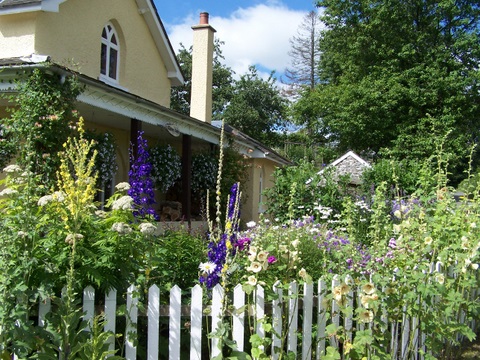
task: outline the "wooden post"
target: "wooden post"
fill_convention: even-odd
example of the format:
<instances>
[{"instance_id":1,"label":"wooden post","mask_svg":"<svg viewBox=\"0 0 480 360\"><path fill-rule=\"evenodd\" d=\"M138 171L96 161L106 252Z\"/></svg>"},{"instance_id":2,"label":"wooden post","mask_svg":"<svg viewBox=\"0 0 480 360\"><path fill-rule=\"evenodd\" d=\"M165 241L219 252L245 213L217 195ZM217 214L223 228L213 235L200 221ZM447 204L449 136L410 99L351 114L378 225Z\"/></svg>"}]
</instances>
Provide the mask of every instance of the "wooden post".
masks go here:
<instances>
[{"instance_id":1,"label":"wooden post","mask_svg":"<svg viewBox=\"0 0 480 360\"><path fill-rule=\"evenodd\" d=\"M191 157L192 159L191 150L191 135L185 135L184 133L182 141L182 213L184 220L188 223L189 229L191 224Z\"/></svg>"},{"instance_id":2,"label":"wooden post","mask_svg":"<svg viewBox=\"0 0 480 360\"><path fill-rule=\"evenodd\" d=\"M130 135L130 140L133 157L136 159L137 158L138 150L138 142L137 138L139 133L142 129L142 122L139 120L131 118ZM132 165L130 158L130 169Z\"/></svg>"}]
</instances>

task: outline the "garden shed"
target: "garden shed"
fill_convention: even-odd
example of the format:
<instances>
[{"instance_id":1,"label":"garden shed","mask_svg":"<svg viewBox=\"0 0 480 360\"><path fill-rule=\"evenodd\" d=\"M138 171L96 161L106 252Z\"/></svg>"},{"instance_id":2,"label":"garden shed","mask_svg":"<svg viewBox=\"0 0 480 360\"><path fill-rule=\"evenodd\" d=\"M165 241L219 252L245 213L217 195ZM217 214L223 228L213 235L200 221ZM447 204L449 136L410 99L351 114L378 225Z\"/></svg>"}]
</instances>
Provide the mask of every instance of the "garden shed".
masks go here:
<instances>
[{"instance_id":1,"label":"garden shed","mask_svg":"<svg viewBox=\"0 0 480 360\"><path fill-rule=\"evenodd\" d=\"M364 170L371 167L369 163L352 151L349 151L322 169L316 174L320 175L327 169L333 169L333 176L337 179L341 176L349 176L350 180L350 185L355 186L360 185L362 181L361 178Z\"/></svg>"}]
</instances>

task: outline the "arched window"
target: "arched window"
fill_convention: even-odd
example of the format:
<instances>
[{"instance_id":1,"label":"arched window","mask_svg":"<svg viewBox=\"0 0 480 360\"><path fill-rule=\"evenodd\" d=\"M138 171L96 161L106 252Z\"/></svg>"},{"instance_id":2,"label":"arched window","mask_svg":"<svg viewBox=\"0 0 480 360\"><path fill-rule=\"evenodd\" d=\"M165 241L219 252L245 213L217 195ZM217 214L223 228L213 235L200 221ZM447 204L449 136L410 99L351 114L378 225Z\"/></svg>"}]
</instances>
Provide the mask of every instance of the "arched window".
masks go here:
<instances>
[{"instance_id":1,"label":"arched window","mask_svg":"<svg viewBox=\"0 0 480 360\"><path fill-rule=\"evenodd\" d=\"M104 28L102 32L101 43L101 73L100 78L104 80L108 80L118 82L119 60L119 41L118 36L112 24L108 23Z\"/></svg>"}]
</instances>

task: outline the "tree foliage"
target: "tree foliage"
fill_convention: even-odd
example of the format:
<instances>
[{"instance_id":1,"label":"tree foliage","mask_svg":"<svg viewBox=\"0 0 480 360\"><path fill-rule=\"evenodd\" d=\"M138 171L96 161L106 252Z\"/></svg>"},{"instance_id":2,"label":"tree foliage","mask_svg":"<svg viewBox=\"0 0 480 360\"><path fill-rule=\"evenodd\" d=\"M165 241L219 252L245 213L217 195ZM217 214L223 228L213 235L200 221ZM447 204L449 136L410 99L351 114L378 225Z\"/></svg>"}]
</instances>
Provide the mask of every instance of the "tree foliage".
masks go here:
<instances>
[{"instance_id":1,"label":"tree foliage","mask_svg":"<svg viewBox=\"0 0 480 360\"><path fill-rule=\"evenodd\" d=\"M464 156L469 144L478 141L480 93L478 65L480 61L480 28L479 23L480 9L477 1L471 0L456 2L445 0L414 0L406 1L392 0L381 2L369 0L346 1L322 0L317 2L322 9L322 20L327 28L322 33L320 46L322 53L320 72L322 82L317 88L314 95L315 103L313 110L332 134L330 138L342 148L377 153L384 148L391 148L394 155L400 158L425 158L435 152L434 135L446 138L445 149L457 158Z\"/></svg>"},{"instance_id":2,"label":"tree foliage","mask_svg":"<svg viewBox=\"0 0 480 360\"><path fill-rule=\"evenodd\" d=\"M248 73L242 76L234 82L234 90L232 98L225 110L223 116L225 122L252 137L263 142L268 145L275 145L277 138L277 131L285 125L286 107L286 101L281 95L275 84L276 81L272 72L266 81L259 76L257 69L251 65Z\"/></svg>"}]
</instances>

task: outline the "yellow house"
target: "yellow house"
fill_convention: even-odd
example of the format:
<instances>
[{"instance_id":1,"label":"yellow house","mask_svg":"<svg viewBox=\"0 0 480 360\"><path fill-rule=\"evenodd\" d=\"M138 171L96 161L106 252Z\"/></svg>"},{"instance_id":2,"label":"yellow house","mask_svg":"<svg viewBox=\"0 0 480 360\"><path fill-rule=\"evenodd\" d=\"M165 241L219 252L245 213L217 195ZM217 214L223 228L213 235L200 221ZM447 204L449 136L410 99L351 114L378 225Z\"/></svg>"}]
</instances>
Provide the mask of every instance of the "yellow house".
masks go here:
<instances>
[{"instance_id":1,"label":"yellow house","mask_svg":"<svg viewBox=\"0 0 480 360\"><path fill-rule=\"evenodd\" d=\"M192 27L194 40L191 115L185 116L169 109L171 87L182 84L184 80L168 37L152 0L2 0L0 6L0 93L15 92L14 80L19 69L26 70L46 67L62 76L69 76L74 72L85 86L85 90L77 99L76 108L85 119L88 127L113 133L118 146L116 183L128 180L129 159L128 152L130 141L135 139L139 130L143 131L150 142L169 144L182 154L182 210L186 219L190 220L191 198L189 183L192 150L208 149L219 145L220 128L211 122L211 84L214 28L208 23L208 13L201 14L199 24ZM248 183L242 185L243 192L247 195L242 207L243 220L257 220L262 211L261 192L271 184L273 171L278 166L289 164L287 160L253 139L230 129L236 151L244 156L249 165ZM9 104L4 98L0 103L0 118L8 116L5 109Z\"/></svg>"}]
</instances>

